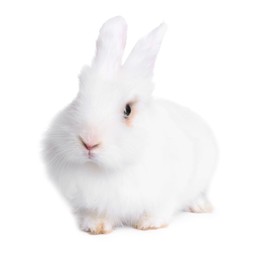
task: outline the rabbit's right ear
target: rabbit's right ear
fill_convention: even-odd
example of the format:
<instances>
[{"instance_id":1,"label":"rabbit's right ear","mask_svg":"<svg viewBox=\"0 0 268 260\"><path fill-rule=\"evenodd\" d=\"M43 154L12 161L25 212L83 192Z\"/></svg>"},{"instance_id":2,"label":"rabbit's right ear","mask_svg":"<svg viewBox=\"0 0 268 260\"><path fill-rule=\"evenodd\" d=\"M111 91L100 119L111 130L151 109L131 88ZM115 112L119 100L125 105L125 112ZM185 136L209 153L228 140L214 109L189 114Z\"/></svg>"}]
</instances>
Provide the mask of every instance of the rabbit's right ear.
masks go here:
<instances>
[{"instance_id":1,"label":"rabbit's right ear","mask_svg":"<svg viewBox=\"0 0 268 260\"><path fill-rule=\"evenodd\" d=\"M125 21L122 17L118 16L108 20L108 21L104 23L100 30L98 39L96 45L96 52L95 57L92 63L92 68L96 73L101 75L105 77L112 77L118 70L121 65L121 61L126 42L127 26Z\"/></svg>"},{"instance_id":2,"label":"rabbit's right ear","mask_svg":"<svg viewBox=\"0 0 268 260\"><path fill-rule=\"evenodd\" d=\"M138 41L127 59L123 67L124 71L136 77L147 79L151 79L153 74L154 64L167 28L166 24L162 23L156 28L147 35Z\"/></svg>"}]
</instances>

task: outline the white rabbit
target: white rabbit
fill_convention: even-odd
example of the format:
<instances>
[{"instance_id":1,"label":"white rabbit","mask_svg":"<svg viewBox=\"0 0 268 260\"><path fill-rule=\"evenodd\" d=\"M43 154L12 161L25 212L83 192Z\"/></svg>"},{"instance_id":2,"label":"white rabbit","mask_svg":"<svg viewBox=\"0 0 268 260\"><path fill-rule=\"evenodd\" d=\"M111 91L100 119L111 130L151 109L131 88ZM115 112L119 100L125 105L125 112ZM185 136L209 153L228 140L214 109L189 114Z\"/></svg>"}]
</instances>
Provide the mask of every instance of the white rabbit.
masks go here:
<instances>
[{"instance_id":1,"label":"white rabbit","mask_svg":"<svg viewBox=\"0 0 268 260\"><path fill-rule=\"evenodd\" d=\"M96 54L91 67L84 67L80 76L80 88L77 96L71 104L58 114L47 133L44 143L44 156L49 174L74 211L82 230L95 234L110 233L115 226L128 225L142 230L159 228L168 225L174 214L180 210L187 210L195 212L205 212L211 209L206 194L217 161L217 151L213 135L210 129L202 119L188 109L167 101L155 99L152 95L154 87L152 80L154 63L166 30L166 25L162 24L139 41L122 66L121 61L126 41L127 25L122 17L114 17L106 22L101 28L96 48Z\"/></svg>"}]
</instances>

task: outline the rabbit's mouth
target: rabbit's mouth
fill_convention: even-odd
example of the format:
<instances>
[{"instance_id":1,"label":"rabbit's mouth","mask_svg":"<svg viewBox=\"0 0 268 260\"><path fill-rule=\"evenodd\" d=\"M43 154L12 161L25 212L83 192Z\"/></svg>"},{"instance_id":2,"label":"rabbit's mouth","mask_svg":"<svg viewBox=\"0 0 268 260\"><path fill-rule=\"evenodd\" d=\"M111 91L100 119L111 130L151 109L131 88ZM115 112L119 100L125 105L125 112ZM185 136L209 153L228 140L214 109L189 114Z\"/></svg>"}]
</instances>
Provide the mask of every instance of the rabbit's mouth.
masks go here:
<instances>
[{"instance_id":1,"label":"rabbit's mouth","mask_svg":"<svg viewBox=\"0 0 268 260\"><path fill-rule=\"evenodd\" d=\"M86 151L86 157L88 161L95 163L97 163L99 159L98 152L94 150L95 151Z\"/></svg>"},{"instance_id":2,"label":"rabbit's mouth","mask_svg":"<svg viewBox=\"0 0 268 260\"><path fill-rule=\"evenodd\" d=\"M96 159L96 154L92 152L88 152L87 156L90 161L95 161Z\"/></svg>"}]
</instances>

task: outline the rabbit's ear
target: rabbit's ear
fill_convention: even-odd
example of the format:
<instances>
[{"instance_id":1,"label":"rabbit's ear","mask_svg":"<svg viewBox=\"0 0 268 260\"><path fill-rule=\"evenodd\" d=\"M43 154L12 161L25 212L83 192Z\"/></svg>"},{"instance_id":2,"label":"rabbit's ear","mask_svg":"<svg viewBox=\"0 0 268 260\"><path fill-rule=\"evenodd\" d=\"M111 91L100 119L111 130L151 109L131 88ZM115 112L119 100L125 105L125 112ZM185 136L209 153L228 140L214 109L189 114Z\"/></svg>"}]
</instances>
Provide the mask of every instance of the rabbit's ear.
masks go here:
<instances>
[{"instance_id":1,"label":"rabbit's ear","mask_svg":"<svg viewBox=\"0 0 268 260\"><path fill-rule=\"evenodd\" d=\"M156 28L147 35L141 39L137 42L129 56L125 62L123 68L126 72L138 77L150 79L153 74L154 64L161 45L161 43L167 28L166 24L162 23Z\"/></svg>"},{"instance_id":2,"label":"rabbit's ear","mask_svg":"<svg viewBox=\"0 0 268 260\"><path fill-rule=\"evenodd\" d=\"M98 39L96 45L96 53L92 63L92 69L99 74L109 77L114 75L118 70L121 65L121 61L126 42L127 26L125 21L122 17L118 16L108 20L108 21L104 23L100 30Z\"/></svg>"}]
</instances>

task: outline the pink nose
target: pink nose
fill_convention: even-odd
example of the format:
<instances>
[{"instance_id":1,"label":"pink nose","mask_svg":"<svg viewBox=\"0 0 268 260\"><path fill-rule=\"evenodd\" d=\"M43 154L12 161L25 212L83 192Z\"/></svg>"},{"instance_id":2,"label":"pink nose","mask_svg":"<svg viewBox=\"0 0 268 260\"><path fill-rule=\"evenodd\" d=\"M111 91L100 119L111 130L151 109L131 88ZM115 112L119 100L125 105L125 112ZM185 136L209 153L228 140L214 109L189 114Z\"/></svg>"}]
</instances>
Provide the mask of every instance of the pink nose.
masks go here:
<instances>
[{"instance_id":1,"label":"pink nose","mask_svg":"<svg viewBox=\"0 0 268 260\"><path fill-rule=\"evenodd\" d=\"M84 147L89 151L91 151L99 146L101 144L97 143L91 142L92 143L86 142L81 138L80 139Z\"/></svg>"},{"instance_id":2,"label":"pink nose","mask_svg":"<svg viewBox=\"0 0 268 260\"><path fill-rule=\"evenodd\" d=\"M99 144L90 144L84 143L85 148L90 151L99 146Z\"/></svg>"}]
</instances>

